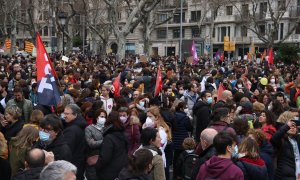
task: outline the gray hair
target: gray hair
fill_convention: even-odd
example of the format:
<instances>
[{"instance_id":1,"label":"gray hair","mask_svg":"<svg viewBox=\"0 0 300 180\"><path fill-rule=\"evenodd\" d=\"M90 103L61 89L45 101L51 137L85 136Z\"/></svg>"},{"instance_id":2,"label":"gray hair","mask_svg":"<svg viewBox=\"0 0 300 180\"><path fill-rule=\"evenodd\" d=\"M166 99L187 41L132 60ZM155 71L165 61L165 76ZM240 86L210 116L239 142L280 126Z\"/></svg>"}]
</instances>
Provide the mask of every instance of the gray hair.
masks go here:
<instances>
[{"instance_id":1,"label":"gray hair","mask_svg":"<svg viewBox=\"0 0 300 180\"><path fill-rule=\"evenodd\" d=\"M50 163L45 167L44 168L40 174L40 179L45 180L63 180L66 173L71 172L75 173L76 175L77 169L72 163L62 160L58 160L60 161L55 161Z\"/></svg>"},{"instance_id":2,"label":"gray hair","mask_svg":"<svg viewBox=\"0 0 300 180\"><path fill-rule=\"evenodd\" d=\"M81 110L79 106L76 104L68 104L68 106L67 104L65 108L67 108L71 109L73 114L76 115L74 114L79 115L81 114Z\"/></svg>"}]
</instances>

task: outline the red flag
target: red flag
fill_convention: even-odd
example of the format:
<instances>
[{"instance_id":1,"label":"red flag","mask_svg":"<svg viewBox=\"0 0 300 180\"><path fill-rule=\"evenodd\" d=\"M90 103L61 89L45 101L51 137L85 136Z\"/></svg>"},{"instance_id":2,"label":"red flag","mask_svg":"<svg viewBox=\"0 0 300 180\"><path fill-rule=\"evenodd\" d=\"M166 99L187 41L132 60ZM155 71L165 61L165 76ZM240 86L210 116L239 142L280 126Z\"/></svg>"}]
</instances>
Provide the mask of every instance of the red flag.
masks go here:
<instances>
[{"instance_id":1,"label":"red flag","mask_svg":"<svg viewBox=\"0 0 300 180\"><path fill-rule=\"evenodd\" d=\"M155 89L154 96L157 96L162 89L163 83L162 82L162 78L160 66L158 66L157 76L156 81L156 85Z\"/></svg>"},{"instance_id":2,"label":"red flag","mask_svg":"<svg viewBox=\"0 0 300 180\"><path fill-rule=\"evenodd\" d=\"M121 73L119 73L119 74L116 79L115 79L113 83L114 91L114 95L115 97L119 97L120 95L120 79Z\"/></svg>"},{"instance_id":3,"label":"red flag","mask_svg":"<svg viewBox=\"0 0 300 180\"><path fill-rule=\"evenodd\" d=\"M42 40L39 33L37 33L36 38L36 47L37 55L36 59L37 63L36 66L39 67L43 67L47 66L48 70L50 70L53 76L57 78L57 74L52 65L51 59L50 59L48 54L45 48ZM37 80L39 80L43 77L45 76L44 68L39 70L41 71L37 70Z\"/></svg>"},{"instance_id":4,"label":"red flag","mask_svg":"<svg viewBox=\"0 0 300 180\"><path fill-rule=\"evenodd\" d=\"M45 49L44 45L40 36L37 32L36 39L36 49L37 53L36 62L37 71L38 91L38 104L47 105L51 106L59 104L61 100L59 91L54 77L55 72L53 68L52 67L51 62L47 53Z\"/></svg>"},{"instance_id":5,"label":"red flag","mask_svg":"<svg viewBox=\"0 0 300 180\"><path fill-rule=\"evenodd\" d=\"M273 65L274 63L274 59L272 46L269 51L268 58L268 63L269 65Z\"/></svg>"},{"instance_id":6,"label":"red flag","mask_svg":"<svg viewBox=\"0 0 300 180\"><path fill-rule=\"evenodd\" d=\"M224 56L224 51L221 55L220 60L221 61L223 62L225 57Z\"/></svg>"},{"instance_id":7,"label":"red flag","mask_svg":"<svg viewBox=\"0 0 300 180\"><path fill-rule=\"evenodd\" d=\"M261 56L261 60L263 60L266 56L266 48Z\"/></svg>"},{"instance_id":8,"label":"red flag","mask_svg":"<svg viewBox=\"0 0 300 180\"><path fill-rule=\"evenodd\" d=\"M219 87L217 93L217 100L218 102L221 98L223 91L227 90L226 89L223 85L224 84L219 84Z\"/></svg>"}]
</instances>

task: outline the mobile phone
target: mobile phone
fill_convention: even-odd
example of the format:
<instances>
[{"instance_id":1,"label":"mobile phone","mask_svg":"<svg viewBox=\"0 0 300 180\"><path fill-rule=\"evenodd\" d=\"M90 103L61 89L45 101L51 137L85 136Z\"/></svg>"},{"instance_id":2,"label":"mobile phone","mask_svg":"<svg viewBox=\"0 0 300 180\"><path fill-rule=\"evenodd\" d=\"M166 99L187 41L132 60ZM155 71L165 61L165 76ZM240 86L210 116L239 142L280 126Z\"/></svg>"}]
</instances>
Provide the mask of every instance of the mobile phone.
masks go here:
<instances>
[{"instance_id":1,"label":"mobile phone","mask_svg":"<svg viewBox=\"0 0 300 180\"><path fill-rule=\"evenodd\" d=\"M291 120L297 125L295 126L300 126L300 120Z\"/></svg>"}]
</instances>

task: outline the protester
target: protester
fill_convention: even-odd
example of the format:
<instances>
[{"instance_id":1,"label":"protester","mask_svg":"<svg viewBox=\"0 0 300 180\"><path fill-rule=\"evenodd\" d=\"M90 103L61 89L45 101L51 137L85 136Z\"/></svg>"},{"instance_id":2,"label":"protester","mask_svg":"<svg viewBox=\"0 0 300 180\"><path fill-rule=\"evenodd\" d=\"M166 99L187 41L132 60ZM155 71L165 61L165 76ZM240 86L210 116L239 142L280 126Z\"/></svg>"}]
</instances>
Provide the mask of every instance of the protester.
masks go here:
<instances>
[{"instance_id":1,"label":"protester","mask_svg":"<svg viewBox=\"0 0 300 180\"><path fill-rule=\"evenodd\" d=\"M61 179L59 180L65 179L72 180L76 180L76 174L77 170L76 166L75 166L69 162L62 160L58 160L60 161L55 161L51 163L48 164L42 171L40 175L40 179L47 180L56 180Z\"/></svg>"},{"instance_id":2,"label":"protester","mask_svg":"<svg viewBox=\"0 0 300 180\"><path fill-rule=\"evenodd\" d=\"M229 125L231 121L230 112L228 108L226 108L222 107L224 108L219 108L214 111L212 117L212 121L209 125L210 128L214 129L219 132L224 131L225 131L234 135L236 134L234 129L229 126Z\"/></svg>"},{"instance_id":3,"label":"protester","mask_svg":"<svg viewBox=\"0 0 300 180\"><path fill-rule=\"evenodd\" d=\"M264 111L260 114L259 118L259 122L261 126L261 130L265 132L267 139L270 140L273 135L276 131L275 124L275 120L274 116L271 111Z\"/></svg>"}]
</instances>

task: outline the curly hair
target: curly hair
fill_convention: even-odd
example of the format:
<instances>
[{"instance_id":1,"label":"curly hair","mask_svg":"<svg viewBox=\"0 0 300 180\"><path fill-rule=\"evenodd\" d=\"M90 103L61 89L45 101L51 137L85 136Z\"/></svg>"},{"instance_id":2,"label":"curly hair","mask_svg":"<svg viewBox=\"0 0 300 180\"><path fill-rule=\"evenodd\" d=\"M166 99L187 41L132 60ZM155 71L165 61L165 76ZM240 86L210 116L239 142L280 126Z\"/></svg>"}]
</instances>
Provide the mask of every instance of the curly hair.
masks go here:
<instances>
[{"instance_id":1,"label":"curly hair","mask_svg":"<svg viewBox=\"0 0 300 180\"><path fill-rule=\"evenodd\" d=\"M238 118L238 117L234 119L233 122L233 128L235 131L237 135L246 135L248 131L250 128L249 124L247 119Z\"/></svg>"},{"instance_id":2,"label":"curly hair","mask_svg":"<svg viewBox=\"0 0 300 180\"><path fill-rule=\"evenodd\" d=\"M247 134L247 136L250 136L251 135L260 146L263 142L267 141L267 138L265 134L262 130L258 129L250 129Z\"/></svg>"}]
</instances>

